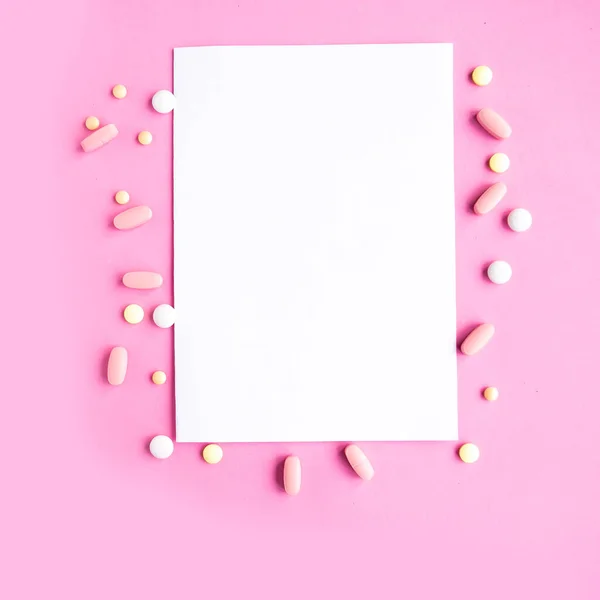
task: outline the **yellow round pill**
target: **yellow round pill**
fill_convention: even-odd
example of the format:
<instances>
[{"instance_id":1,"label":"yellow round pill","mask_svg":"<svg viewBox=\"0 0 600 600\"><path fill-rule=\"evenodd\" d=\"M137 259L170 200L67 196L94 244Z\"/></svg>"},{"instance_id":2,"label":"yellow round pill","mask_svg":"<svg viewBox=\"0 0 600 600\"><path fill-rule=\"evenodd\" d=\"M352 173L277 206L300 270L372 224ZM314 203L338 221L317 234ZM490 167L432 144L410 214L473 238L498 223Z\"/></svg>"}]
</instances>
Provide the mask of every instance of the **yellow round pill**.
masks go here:
<instances>
[{"instance_id":1,"label":"yellow round pill","mask_svg":"<svg viewBox=\"0 0 600 600\"><path fill-rule=\"evenodd\" d=\"M204 447L202 454L205 461L210 464L217 464L222 460L223 456L223 450L219 445L215 444L210 444Z\"/></svg>"},{"instance_id":2,"label":"yellow round pill","mask_svg":"<svg viewBox=\"0 0 600 600\"><path fill-rule=\"evenodd\" d=\"M487 86L491 81L493 77L493 73L491 69L487 66L482 65L475 68L472 73L472 79L475 84L479 86Z\"/></svg>"},{"instance_id":3,"label":"yellow round pill","mask_svg":"<svg viewBox=\"0 0 600 600\"><path fill-rule=\"evenodd\" d=\"M118 84L113 87L112 92L113 96L118 99L122 99L126 97L127 93L127 89L124 85L120 84Z\"/></svg>"},{"instance_id":4,"label":"yellow round pill","mask_svg":"<svg viewBox=\"0 0 600 600\"><path fill-rule=\"evenodd\" d=\"M135 324L139 323L143 320L144 314L144 310L140 305L134 304L129 304L124 310L123 314L124 318L127 322L131 324Z\"/></svg>"},{"instance_id":5,"label":"yellow round pill","mask_svg":"<svg viewBox=\"0 0 600 600\"><path fill-rule=\"evenodd\" d=\"M115 201L119 204L123 205L128 203L130 199L129 193L128 192L124 190L119 190L115 195Z\"/></svg>"},{"instance_id":6,"label":"yellow round pill","mask_svg":"<svg viewBox=\"0 0 600 600\"><path fill-rule=\"evenodd\" d=\"M499 396L499 392L497 388L495 387L488 387L483 391L483 395L486 400L491 401L495 401L497 400Z\"/></svg>"},{"instance_id":7,"label":"yellow round pill","mask_svg":"<svg viewBox=\"0 0 600 600\"><path fill-rule=\"evenodd\" d=\"M462 461L466 463L473 463L477 461L480 457L480 453L479 449L475 444L471 443L465 443L460 447L459 451L459 455Z\"/></svg>"},{"instance_id":8,"label":"yellow round pill","mask_svg":"<svg viewBox=\"0 0 600 600\"><path fill-rule=\"evenodd\" d=\"M149 145L152 141L152 134L148 131L141 131L138 135L138 140L140 144L145 145Z\"/></svg>"},{"instance_id":9,"label":"yellow round pill","mask_svg":"<svg viewBox=\"0 0 600 600\"><path fill-rule=\"evenodd\" d=\"M496 153L490 157L489 162L489 166L491 170L497 173L503 173L507 171L510 165L510 159L506 154L502 153Z\"/></svg>"},{"instance_id":10,"label":"yellow round pill","mask_svg":"<svg viewBox=\"0 0 600 600\"><path fill-rule=\"evenodd\" d=\"M153 383L157 385L161 385L165 383L167 379L167 378L166 374L162 371L155 371L152 375L152 379Z\"/></svg>"},{"instance_id":11,"label":"yellow round pill","mask_svg":"<svg viewBox=\"0 0 600 600\"><path fill-rule=\"evenodd\" d=\"M88 116L85 122L85 126L87 129L92 131L97 129L99 127L100 123L98 118L94 116Z\"/></svg>"}]
</instances>

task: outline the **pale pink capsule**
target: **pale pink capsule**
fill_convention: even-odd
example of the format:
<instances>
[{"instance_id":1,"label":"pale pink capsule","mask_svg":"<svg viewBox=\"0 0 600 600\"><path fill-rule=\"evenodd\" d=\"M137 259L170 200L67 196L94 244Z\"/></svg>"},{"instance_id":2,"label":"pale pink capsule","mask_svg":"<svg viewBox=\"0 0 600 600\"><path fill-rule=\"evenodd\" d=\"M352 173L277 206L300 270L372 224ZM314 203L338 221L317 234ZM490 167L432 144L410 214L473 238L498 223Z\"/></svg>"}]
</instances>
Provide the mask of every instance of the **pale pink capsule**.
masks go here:
<instances>
[{"instance_id":1,"label":"pale pink capsule","mask_svg":"<svg viewBox=\"0 0 600 600\"><path fill-rule=\"evenodd\" d=\"M295 456L289 456L285 459L283 473L283 478L284 488L287 494L293 496L297 495L299 493L301 485L301 466L300 459Z\"/></svg>"},{"instance_id":2,"label":"pale pink capsule","mask_svg":"<svg viewBox=\"0 0 600 600\"><path fill-rule=\"evenodd\" d=\"M477 120L484 130L497 139L505 139L510 137L512 130L510 126L503 117L493 110L488 108L483 108L476 116Z\"/></svg>"},{"instance_id":3,"label":"pale pink capsule","mask_svg":"<svg viewBox=\"0 0 600 600\"><path fill-rule=\"evenodd\" d=\"M81 146L85 152L90 152L102 147L115 138L118 134L118 128L113 124L108 124L98 129L89 135L83 140L81 142Z\"/></svg>"},{"instance_id":4,"label":"pale pink capsule","mask_svg":"<svg viewBox=\"0 0 600 600\"><path fill-rule=\"evenodd\" d=\"M491 324L486 323L480 325L473 329L461 344L461 352L466 355L474 355L484 348L494 335L495 331L495 327Z\"/></svg>"},{"instance_id":5,"label":"pale pink capsule","mask_svg":"<svg viewBox=\"0 0 600 600\"><path fill-rule=\"evenodd\" d=\"M473 209L476 214L481 215L488 213L500 202L507 192L507 187L503 182L498 182L489 187L486 191L484 191L475 203Z\"/></svg>"},{"instance_id":6,"label":"pale pink capsule","mask_svg":"<svg viewBox=\"0 0 600 600\"><path fill-rule=\"evenodd\" d=\"M108 359L107 376L108 382L112 385L119 385L123 383L125 379L127 368L128 358L128 354L126 349L122 347L114 347L111 351Z\"/></svg>"},{"instance_id":7,"label":"pale pink capsule","mask_svg":"<svg viewBox=\"0 0 600 600\"><path fill-rule=\"evenodd\" d=\"M152 218L152 212L150 208L146 206L137 206L126 210L116 215L113 221L115 227L120 230L129 230L141 226Z\"/></svg>"},{"instance_id":8,"label":"pale pink capsule","mask_svg":"<svg viewBox=\"0 0 600 600\"><path fill-rule=\"evenodd\" d=\"M153 289L161 287L163 282L163 278L160 274L152 272L139 271L137 272L129 272L123 275L122 282L124 286L133 289L144 290L149 289Z\"/></svg>"},{"instance_id":9,"label":"pale pink capsule","mask_svg":"<svg viewBox=\"0 0 600 600\"><path fill-rule=\"evenodd\" d=\"M364 480L371 480L374 475L374 470L369 460L362 450L358 446L351 444L345 448L345 454L347 459L351 466L358 476Z\"/></svg>"}]
</instances>

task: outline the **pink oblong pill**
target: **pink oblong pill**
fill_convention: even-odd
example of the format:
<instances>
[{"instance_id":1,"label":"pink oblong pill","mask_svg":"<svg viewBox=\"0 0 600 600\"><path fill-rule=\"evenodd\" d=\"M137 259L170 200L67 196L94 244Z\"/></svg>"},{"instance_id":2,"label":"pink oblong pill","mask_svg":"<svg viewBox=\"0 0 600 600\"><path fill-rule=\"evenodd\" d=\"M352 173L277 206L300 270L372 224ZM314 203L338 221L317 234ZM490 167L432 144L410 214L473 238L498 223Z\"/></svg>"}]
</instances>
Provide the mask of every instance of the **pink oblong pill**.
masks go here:
<instances>
[{"instance_id":1,"label":"pink oblong pill","mask_svg":"<svg viewBox=\"0 0 600 600\"><path fill-rule=\"evenodd\" d=\"M287 494L293 496L297 495L299 493L301 485L301 466L300 459L295 456L289 456L285 459L283 473L283 478L284 488Z\"/></svg>"},{"instance_id":2,"label":"pink oblong pill","mask_svg":"<svg viewBox=\"0 0 600 600\"><path fill-rule=\"evenodd\" d=\"M127 350L123 347L114 347L111 351L108 359L107 376L108 382L112 385L119 385L124 382L126 374L128 361L128 355Z\"/></svg>"},{"instance_id":3,"label":"pink oblong pill","mask_svg":"<svg viewBox=\"0 0 600 600\"><path fill-rule=\"evenodd\" d=\"M345 454L347 459L351 466L358 476L364 480L371 480L374 475L374 470L370 462L364 452L357 446L352 443L345 448Z\"/></svg>"},{"instance_id":4,"label":"pink oblong pill","mask_svg":"<svg viewBox=\"0 0 600 600\"><path fill-rule=\"evenodd\" d=\"M137 272L129 272L123 275L122 281L123 285L129 288L141 290L153 289L161 287L163 282L163 278L160 274L152 272L139 271Z\"/></svg>"},{"instance_id":5,"label":"pink oblong pill","mask_svg":"<svg viewBox=\"0 0 600 600\"><path fill-rule=\"evenodd\" d=\"M120 230L127 230L139 227L151 219L152 215L151 209L147 206L137 206L126 210L118 214L114 217L113 223L116 228Z\"/></svg>"},{"instance_id":6,"label":"pink oblong pill","mask_svg":"<svg viewBox=\"0 0 600 600\"><path fill-rule=\"evenodd\" d=\"M507 187L502 181L494 184L484 191L474 204L473 209L476 214L481 215L488 213L500 202L507 192Z\"/></svg>"},{"instance_id":7,"label":"pink oblong pill","mask_svg":"<svg viewBox=\"0 0 600 600\"><path fill-rule=\"evenodd\" d=\"M108 124L98 129L81 141L81 147L86 152L90 152L102 147L115 138L118 134L118 128L113 124Z\"/></svg>"},{"instance_id":8,"label":"pink oblong pill","mask_svg":"<svg viewBox=\"0 0 600 600\"><path fill-rule=\"evenodd\" d=\"M461 344L461 352L466 355L474 355L484 348L491 339L495 332L495 328L492 324L484 323L473 329Z\"/></svg>"},{"instance_id":9,"label":"pink oblong pill","mask_svg":"<svg viewBox=\"0 0 600 600\"><path fill-rule=\"evenodd\" d=\"M484 130L497 139L505 139L509 138L512 132L512 129L505 119L492 109L484 108L478 112L476 118L477 120Z\"/></svg>"}]
</instances>

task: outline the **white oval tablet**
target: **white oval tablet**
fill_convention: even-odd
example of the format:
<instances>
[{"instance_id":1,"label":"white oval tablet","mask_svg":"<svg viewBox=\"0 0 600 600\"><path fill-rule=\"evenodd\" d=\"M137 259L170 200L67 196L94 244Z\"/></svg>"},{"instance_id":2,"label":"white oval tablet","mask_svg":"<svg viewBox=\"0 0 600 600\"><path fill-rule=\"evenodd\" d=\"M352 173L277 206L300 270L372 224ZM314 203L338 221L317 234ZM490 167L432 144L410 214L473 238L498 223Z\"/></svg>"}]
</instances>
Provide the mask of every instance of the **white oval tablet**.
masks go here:
<instances>
[{"instance_id":1,"label":"white oval tablet","mask_svg":"<svg viewBox=\"0 0 600 600\"><path fill-rule=\"evenodd\" d=\"M149 448L151 454L156 458L161 459L165 459L171 456L174 449L174 445L172 440L168 436L164 435L157 435L150 441Z\"/></svg>"},{"instance_id":2,"label":"white oval tablet","mask_svg":"<svg viewBox=\"0 0 600 600\"><path fill-rule=\"evenodd\" d=\"M152 105L154 109L158 112L162 114L166 114L170 112L174 109L176 104L176 100L174 96L170 91L166 90L160 90L153 95L152 100Z\"/></svg>"},{"instance_id":3,"label":"white oval tablet","mask_svg":"<svg viewBox=\"0 0 600 600\"><path fill-rule=\"evenodd\" d=\"M531 227L532 223L532 217L531 213L527 210L522 208L518 208L511 211L508 216L507 221L508 225L513 231L518 232L523 232L527 230Z\"/></svg>"},{"instance_id":4,"label":"white oval tablet","mask_svg":"<svg viewBox=\"0 0 600 600\"><path fill-rule=\"evenodd\" d=\"M159 327L164 328L168 328L174 325L175 319L175 309L171 306L167 304L161 304L154 309L153 316L154 323Z\"/></svg>"},{"instance_id":5,"label":"white oval tablet","mask_svg":"<svg viewBox=\"0 0 600 600\"><path fill-rule=\"evenodd\" d=\"M512 275L512 269L510 265L505 261L499 260L491 263L487 270L487 274L490 280L494 283L499 284L503 284L509 281Z\"/></svg>"}]
</instances>

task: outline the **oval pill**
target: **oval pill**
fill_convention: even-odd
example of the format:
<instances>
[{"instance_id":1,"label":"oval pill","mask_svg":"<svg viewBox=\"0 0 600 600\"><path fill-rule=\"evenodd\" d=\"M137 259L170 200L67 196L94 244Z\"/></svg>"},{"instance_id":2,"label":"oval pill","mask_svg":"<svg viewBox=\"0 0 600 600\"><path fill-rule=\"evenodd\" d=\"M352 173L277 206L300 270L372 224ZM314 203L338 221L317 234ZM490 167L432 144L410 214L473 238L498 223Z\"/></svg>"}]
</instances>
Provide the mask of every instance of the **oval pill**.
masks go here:
<instances>
[{"instance_id":1,"label":"oval pill","mask_svg":"<svg viewBox=\"0 0 600 600\"><path fill-rule=\"evenodd\" d=\"M152 212L150 208L146 206L137 206L126 210L116 215L113 220L113 223L116 228L120 230L129 230L140 226L144 224L152 218Z\"/></svg>"},{"instance_id":2,"label":"oval pill","mask_svg":"<svg viewBox=\"0 0 600 600\"><path fill-rule=\"evenodd\" d=\"M297 495L300 491L301 485L301 463L299 458L295 456L289 456L285 459L283 471L283 479L284 489L287 494L293 496Z\"/></svg>"},{"instance_id":3,"label":"oval pill","mask_svg":"<svg viewBox=\"0 0 600 600\"><path fill-rule=\"evenodd\" d=\"M364 480L371 480L374 475L374 470L370 462L364 452L357 446L352 443L345 448L345 454L349 463L357 475Z\"/></svg>"},{"instance_id":4,"label":"oval pill","mask_svg":"<svg viewBox=\"0 0 600 600\"><path fill-rule=\"evenodd\" d=\"M204 447L202 454L205 461L209 464L217 464L222 460L223 456L223 451L221 447L217 444L209 444Z\"/></svg>"},{"instance_id":5,"label":"oval pill","mask_svg":"<svg viewBox=\"0 0 600 600\"><path fill-rule=\"evenodd\" d=\"M93 132L81 141L81 146L84 152L90 152L98 149L109 143L112 140L118 135L118 130L114 124L108 124Z\"/></svg>"},{"instance_id":6,"label":"oval pill","mask_svg":"<svg viewBox=\"0 0 600 600\"><path fill-rule=\"evenodd\" d=\"M475 462L479 459L480 455L479 448L475 444L471 443L465 443L460 447L459 451L459 455L462 461L469 464Z\"/></svg>"},{"instance_id":7,"label":"oval pill","mask_svg":"<svg viewBox=\"0 0 600 600\"><path fill-rule=\"evenodd\" d=\"M85 126L88 130L93 131L97 129L98 129L100 123L98 118L94 116L90 116L86 118L85 122Z\"/></svg>"},{"instance_id":8,"label":"oval pill","mask_svg":"<svg viewBox=\"0 0 600 600\"><path fill-rule=\"evenodd\" d=\"M510 137L512 130L510 126L504 118L499 115L496 111L488 108L484 108L478 112L476 119L485 131L497 139L506 139Z\"/></svg>"},{"instance_id":9,"label":"oval pill","mask_svg":"<svg viewBox=\"0 0 600 600\"><path fill-rule=\"evenodd\" d=\"M488 387L484 389L483 395L485 399L491 402L496 401L499 397L499 392L497 388L495 387Z\"/></svg>"},{"instance_id":10,"label":"oval pill","mask_svg":"<svg viewBox=\"0 0 600 600\"><path fill-rule=\"evenodd\" d=\"M489 162L489 166L492 171L498 173L503 173L507 171L510 166L510 159L506 154L502 153L496 153L490 157Z\"/></svg>"},{"instance_id":11,"label":"oval pill","mask_svg":"<svg viewBox=\"0 0 600 600\"><path fill-rule=\"evenodd\" d=\"M157 459L164 459L169 458L172 454L174 449L174 445L172 440L168 436L164 435L157 435L150 441L149 448L150 453Z\"/></svg>"},{"instance_id":12,"label":"oval pill","mask_svg":"<svg viewBox=\"0 0 600 600\"><path fill-rule=\"evenodd\" d=\"M107 370L107 380L112 385L120 385L124 382L127 370L128 358L127 350L123 347L114 347L111 351L109 356Z\"/></svg>"},{"instance_id":13,"label":"oval pill","mask_svg":"<svg viewBox=\"0 0 600 600\"><path fill-rule=\"evenodd\" d=\"M472 79L475 84L479 86L487 86L491 81L493 77L493 72L488 66L482 65L475 68L472 73Z\"/></svg>"},{"instance_id":14,"label":"oval pill","mask_svg":"<svg viewBox=\"0 0 600 600\"><path fill-rule=\"evenodd\" d=\"M495 332L495 328L492 324L484 323L473 329L461 344L461 352L466 355L474 355L484 348L491 339Z\"/></svg>"},{"instance_id":15,"label":"oval pill","mask_svg":"<svg viewBox=\"0 0 600 600\"><path fill-rule=\"evenodd\" d=\"M149 145L152 141L152 134L148 131L143 131L138 134L138 142L142 145Z\"/></svg>"},{"instance_id":16,"label":"oval pill","mask_svg":"<svg viewBox=\"0 0 600 600\"><path fill-rule=\"evenodd\" d=\"M492 185L485 191L481 195L475 203L473 209L476 214L481 215L488 213L501 201L507 192L507 187L503 182L499 182Z\"/></svg>"},{"instance_id":17,"label":"oval pill","mask_svg":"<svg viewBox=\"0 0 600 600\"><path fill-rule=\"evenodd\" d=\"M129 272L124 274L122 280L123 285L128 288L141 290L154 289L161 287L163 282L162 276L158 273L142 271L138 271L136 272Z\"/></svg>"}]
</instances>

